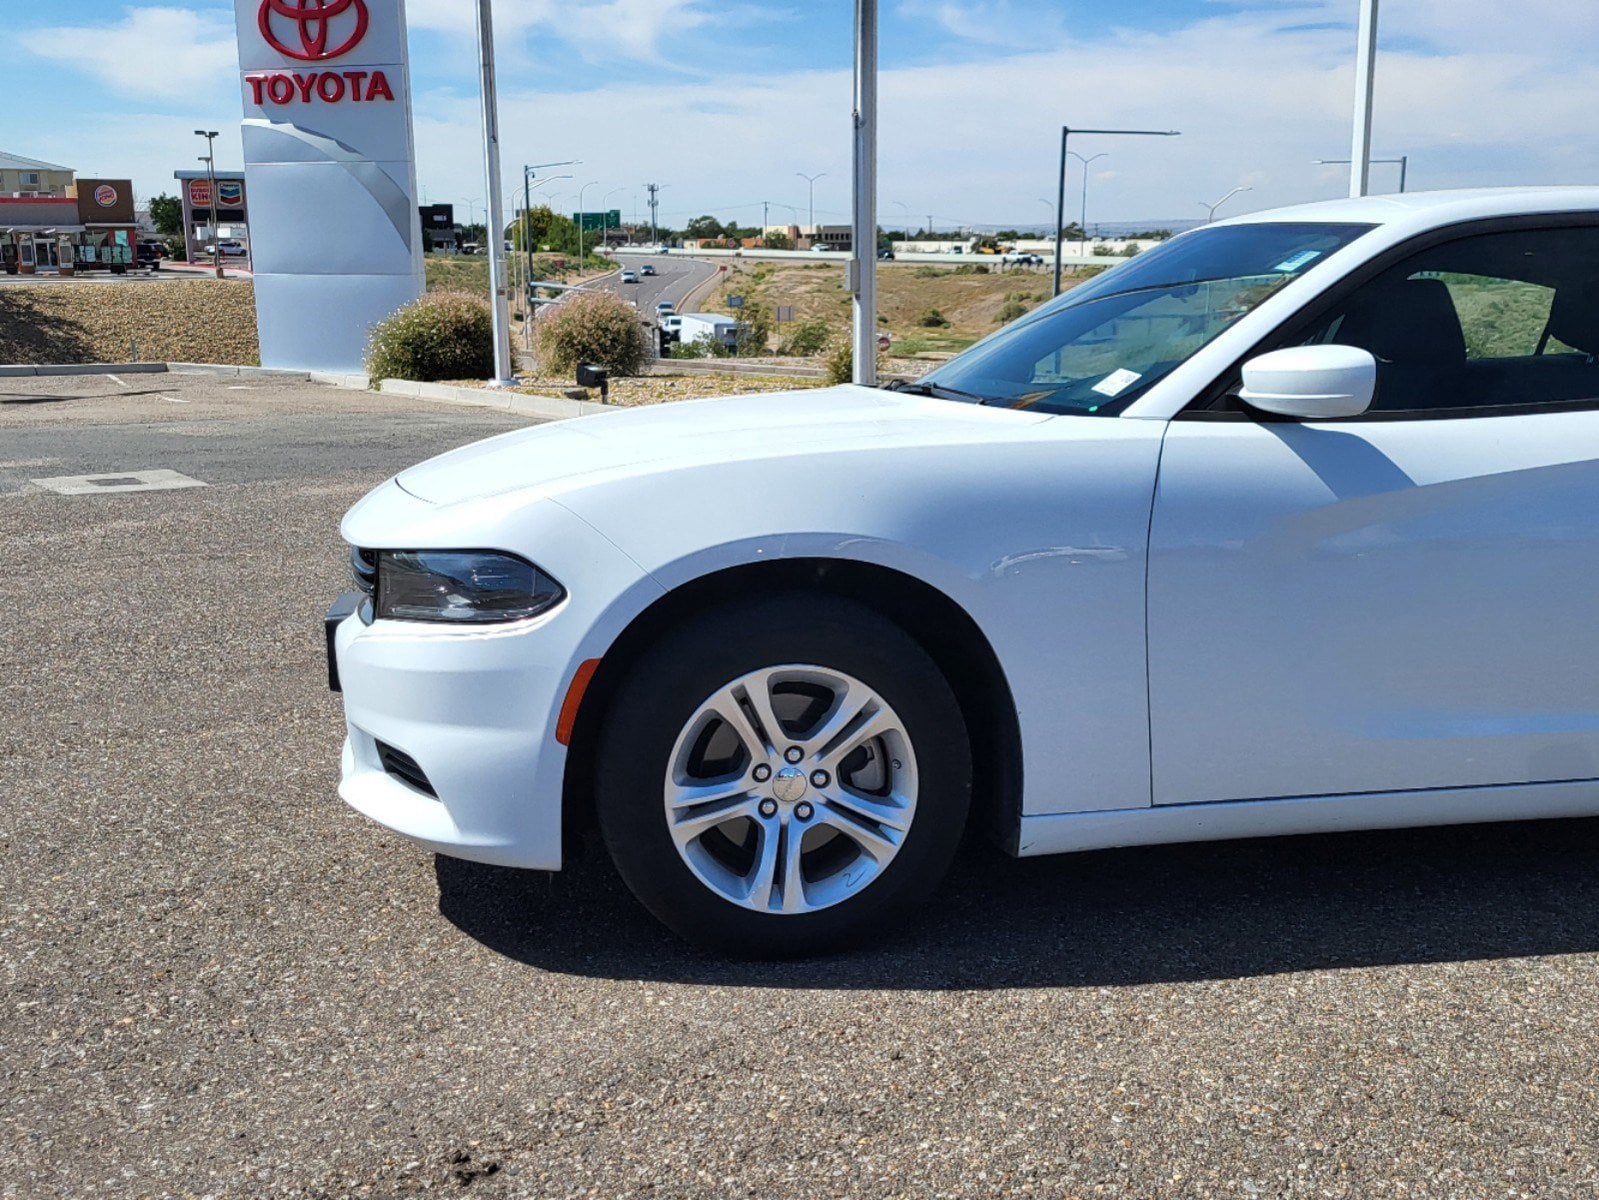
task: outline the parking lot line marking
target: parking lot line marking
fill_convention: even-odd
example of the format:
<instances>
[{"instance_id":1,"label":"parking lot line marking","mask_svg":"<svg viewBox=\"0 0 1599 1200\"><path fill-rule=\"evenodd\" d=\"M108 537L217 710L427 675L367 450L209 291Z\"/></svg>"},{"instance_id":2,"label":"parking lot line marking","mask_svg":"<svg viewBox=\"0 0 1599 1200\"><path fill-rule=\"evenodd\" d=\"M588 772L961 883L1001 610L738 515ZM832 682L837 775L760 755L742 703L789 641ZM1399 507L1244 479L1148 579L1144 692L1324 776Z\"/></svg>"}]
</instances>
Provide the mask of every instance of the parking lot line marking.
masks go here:
<instances>
[{"instance_id":1,"label":"parking lot line marking","mask_svg":"<svg viewBox=\"0 0 1599 1200\"><path fill-rule=\"evenodd\" d=\"M116 376L109 373L105 376L120 387L127 388L128 386L123 380Z\"/></svg>"},{"instance_id":2,"label":"parking lot line marking","mask_svg":"<svg viewBox=\"0 0 1599 1200\"><path fill-rule=\"evenodd\" d=\"M101 493L118 493L169 490L206 487L205 483L169 469L157 469L81 476L55 477L29 480L34 485L58 494L68 496Z\"/></svg>"},{"instance_id":3,"label":"parking lot line marking","mask_svg":"<svg viewBox=\"0 0 1599 1200\"><path fill-rule=\"evenodd\" d=\"M160 394L159 398L167 402L183 404L191 403L188 400L177 397L164 394Z\"/></svg>"}]
</instances>

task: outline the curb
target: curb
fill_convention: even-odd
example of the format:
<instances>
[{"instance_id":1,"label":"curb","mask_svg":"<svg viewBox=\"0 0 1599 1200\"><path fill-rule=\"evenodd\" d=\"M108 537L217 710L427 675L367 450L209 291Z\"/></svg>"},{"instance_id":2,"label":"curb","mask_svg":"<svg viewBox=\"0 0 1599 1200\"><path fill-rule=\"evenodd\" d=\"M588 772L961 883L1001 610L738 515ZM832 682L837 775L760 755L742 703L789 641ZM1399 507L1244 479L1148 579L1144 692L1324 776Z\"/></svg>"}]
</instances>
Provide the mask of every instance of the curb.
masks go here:
<instances>
[{"instance_id":1,"label":"curb","mask_svg":"<svg viewBox=\"0 0 1599 1200\"><path fill-rule=\"evenodd\" d=\"M557 420L620 411L618 406L567 398L529 395L503 390L455 387L447 385L385 379L376 388L380 393L471 406L493 408L548 420Z\"/></svg>"},{"instance_id":2,"label":"curb","mask_svg":"<svg viewBox=\"0 0 1599 1200\"><path fill-rule=\"evenodd\" d=\"M304 381L309 381L311 375L309 371L215 364L172 362L160 368L175 374L277 378Z\"/></svg>"},{"instance_id":3,"label":"curb","mask_svg":"<svg viewBox=\"0 0 1599 1200\"><path fill-rule=\"evenodd\" d=\"M168 372L168 365L164 363L98 363L94 364L37 365L0 365L0 378L11 378L45 376L75 376L109 374L156 374Z\"/></svg>"}]
</instances>

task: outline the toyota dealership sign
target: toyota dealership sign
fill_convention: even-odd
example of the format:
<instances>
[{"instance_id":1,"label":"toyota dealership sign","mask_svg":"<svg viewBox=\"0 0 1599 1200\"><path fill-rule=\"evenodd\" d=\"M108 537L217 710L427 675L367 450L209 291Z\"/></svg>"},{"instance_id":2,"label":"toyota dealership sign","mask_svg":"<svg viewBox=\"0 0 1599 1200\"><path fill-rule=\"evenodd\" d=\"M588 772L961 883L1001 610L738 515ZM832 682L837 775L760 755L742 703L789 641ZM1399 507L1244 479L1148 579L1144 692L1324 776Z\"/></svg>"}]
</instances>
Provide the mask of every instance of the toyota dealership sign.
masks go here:
<instances>
[{"instance_id":1,"label":"toyota dealership sign","mask_svg":"<svg viewBox=\"0 0 1599 1200\"><path fill-rule=\"evenodd\" d=\"M404 0L235 0L240 53L246 175L250 192L251 238L263 366L360 372L370 326L422 293L422 247L418 220Z\"/></svg>"}]
</instances>

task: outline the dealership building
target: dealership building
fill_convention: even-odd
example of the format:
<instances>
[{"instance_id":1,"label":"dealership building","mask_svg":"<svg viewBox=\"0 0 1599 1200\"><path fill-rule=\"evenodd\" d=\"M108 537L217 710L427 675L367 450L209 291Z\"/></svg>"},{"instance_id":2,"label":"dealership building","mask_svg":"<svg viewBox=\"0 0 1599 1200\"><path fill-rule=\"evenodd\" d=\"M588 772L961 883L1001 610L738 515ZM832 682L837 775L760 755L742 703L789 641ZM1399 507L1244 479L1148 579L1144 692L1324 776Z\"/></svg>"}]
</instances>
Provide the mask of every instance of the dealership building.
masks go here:
<instances>
[{"instance_id":1,"label":"dealership building","mask_svg":"<svg viewBox=\"0 0 1599 1200\"><path fill-rule=\"evenodd\" d=\"M208 257L206 247L220 240L238 241L249 246L248 190L242 173L217 174L215 184L217 195L213 203L210 172L185 170L175 172L182 204L182 226L187 258L191 263Z\"/></svg>"},{"instance_id":2,"label":"dealership building","mask_svg":"<svg viewBox=\"0 0 1599 1200\"><path fill-rule=\"evenodd\" d=\"M51 272L67 275L90 270L123 271L134 262L138 233L132 184L130 180L76 179L60 184L61 194L44 194L43 170L38 178L16 193L0 195L0 268L9 275ZM51 168L58 174L69 169Z\"/></svg>"}]
</instances>

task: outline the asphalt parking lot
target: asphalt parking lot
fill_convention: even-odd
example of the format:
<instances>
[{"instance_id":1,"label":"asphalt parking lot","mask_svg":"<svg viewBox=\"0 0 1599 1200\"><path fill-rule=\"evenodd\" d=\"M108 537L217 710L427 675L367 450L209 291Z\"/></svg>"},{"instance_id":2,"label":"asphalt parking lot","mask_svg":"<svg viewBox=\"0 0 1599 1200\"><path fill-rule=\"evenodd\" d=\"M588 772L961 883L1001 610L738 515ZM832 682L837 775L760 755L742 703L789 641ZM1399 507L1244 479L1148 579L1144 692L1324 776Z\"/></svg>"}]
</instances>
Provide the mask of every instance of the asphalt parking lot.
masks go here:
<instances>
[{"instance_id":1,"label":"asphalt parking lot","mask_svg":"<svg viewBox=\"0 0 1599 1200\"><path fill-rule=\"evenodd\" d=\"M337 518L364 491L416 459L520 424L505 414L256 379L95 378L0 380L0 854L0 1197L396 1197L434 1190L488 1197L1580 1197L1599 1190L1599 822L1566 822L1126 851L1016 863L981 848L967 852L937 903L895 943L840 959L777 966L719 962L674 943L631 902L598 853L553 879L431 858L345 809L335 794L342 717L326 686L318 618L346 581ZM170 471L206 486L67 495L32 480Z\"/></svg>"}]
</instances>

